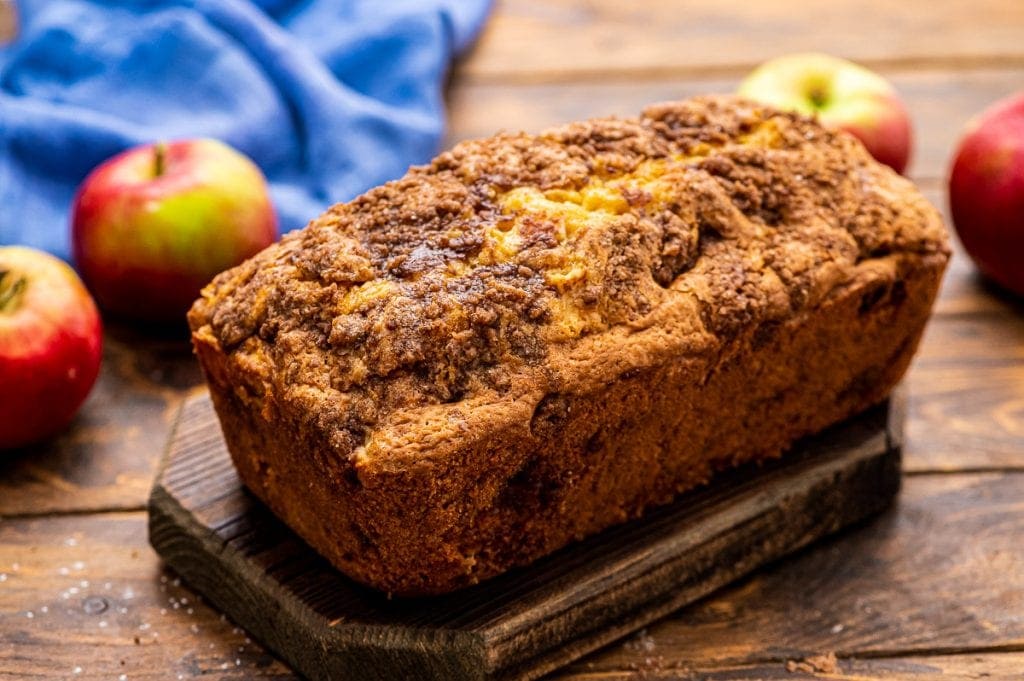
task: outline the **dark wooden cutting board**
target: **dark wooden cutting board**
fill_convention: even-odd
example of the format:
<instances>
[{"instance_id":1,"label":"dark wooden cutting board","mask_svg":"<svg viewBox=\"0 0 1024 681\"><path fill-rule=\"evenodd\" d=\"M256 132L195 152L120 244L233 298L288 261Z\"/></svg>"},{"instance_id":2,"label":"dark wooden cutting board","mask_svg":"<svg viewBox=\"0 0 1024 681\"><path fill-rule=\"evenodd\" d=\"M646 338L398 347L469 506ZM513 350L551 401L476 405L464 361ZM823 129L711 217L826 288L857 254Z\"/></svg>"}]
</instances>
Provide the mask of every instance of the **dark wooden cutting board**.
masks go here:
<instances>
[{"instance_id":1,"label":"dark wooden cutting board","mask_svg":"<svg viewBox=\"0 0 1024 681\"><path fill-rule=\"evenodd\" d=\"M782 460L721 475L713 484L643 518L562 550L531 566L452 595L415 600L389 598L349 581L310 549L243 488L230 462L212 406L206 395L185 402L149 501L150 544L187 582L297 670L311 679L358 680L435 679L532 679L623 636L769 562L885 508L898 490L903 401L898 397L802 443Z\"/></svg>"}]
</instances>

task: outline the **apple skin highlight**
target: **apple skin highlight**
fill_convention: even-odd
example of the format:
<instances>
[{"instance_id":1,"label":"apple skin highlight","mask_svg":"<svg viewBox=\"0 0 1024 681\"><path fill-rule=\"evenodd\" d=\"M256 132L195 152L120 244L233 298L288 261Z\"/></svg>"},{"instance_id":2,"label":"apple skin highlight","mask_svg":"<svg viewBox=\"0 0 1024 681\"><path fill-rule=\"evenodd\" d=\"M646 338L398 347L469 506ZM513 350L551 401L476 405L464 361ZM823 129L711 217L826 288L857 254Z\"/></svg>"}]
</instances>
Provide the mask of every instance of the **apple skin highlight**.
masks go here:
<instances>
[{"instance_id":1,"label":"apple skin highlight","mask_svg":"<svg viewBox=\"0 0 1024 681\"><path fill-rule=\"evenodd\" d=\"M0 387L0 450L21 447L54 435L68 425L89 393L98 376L102 351L102 325L98 311L87 290L73 270L64 262L48 254L24 247L0 247Z\"/></svg>"},{"instance_id":2,"label":"apple skin highlight","mask_svg":"<svg viewBox=\"0 0 1024 681\"><path fill-rule=\"evenodd\" d=\"M74 260L101 307L118 316L154 322L180 322L202 287L216 274L259 252L276 239L277 221L262 172L249 159L219 141L202 139L136 147L113 157L95 169L82 184L73 203L72 237Z\"/></svg>"},{"instance_id":3,"label":"apple skin highlight","mask_svg":"<svg viewBox=\"0 0 1024 681\"><path fill-rule=\"evenodd\" d=\"M952 217L958 235L966 250L983 274L1002 287L1024 297L1024 91L995 104L970 123L959 144L949 173L949 200Z\"/></svg>"},{"instance_id":4,"label":"apple skin highlight","mask_svg":"<svg viewBox=\"0 0 1024 681\"><path fill-rule=\"evenodd\" d=\"M880 75L846 60L820 53L788 55L769 60L752 71L741 83L737 91L740 95L785 110L816 116L823 125L848 132L859 139L875 159L901 173L905 171L912 155L913 135L909 114L892 85Z\"/></svg>"}]
</instances>

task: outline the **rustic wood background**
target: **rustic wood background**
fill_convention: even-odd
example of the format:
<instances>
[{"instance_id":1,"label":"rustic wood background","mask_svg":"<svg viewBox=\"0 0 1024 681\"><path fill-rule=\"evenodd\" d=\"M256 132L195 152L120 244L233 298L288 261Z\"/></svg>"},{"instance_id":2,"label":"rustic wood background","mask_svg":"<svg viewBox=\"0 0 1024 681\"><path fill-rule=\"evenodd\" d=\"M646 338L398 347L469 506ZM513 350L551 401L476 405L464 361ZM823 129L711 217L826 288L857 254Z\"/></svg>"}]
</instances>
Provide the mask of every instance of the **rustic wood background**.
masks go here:
<instances>
[{"instance_id":1,"label":"rustic wood background","mask_svg":"<svg viewBox=\"0 0 1024 681\"><path fill-rule=\"evenodd\" d=\"M957 252L918 358L910 373L904 493L894 511L856 531L801 553L572 666L556 677L563 680L799 678L830 670L837 679L1022 679L1024 656L1024 305L980 282L963 252ZM938 0L736 3L715 1L509 0L499 3L483 38L452 74L450 142L503 129L536 130L555 123L609 113L632 114L651 101L732 89L747 70L769 56L796 50L824 50L859 60L894 80L917 124L917 148L910 173L936 205L945 208L944 177L954 141L971 115L1024 85L1024 3L1014 0ZM58 440L0 461L0 678L183 679L206 675L227 679L291 679L291 672L164 570L146 542L144 503L170 425L181 398L202 388L186 342L110 327L101 380L73 427ZM0 40L17 32L11 4L0 0Z\"/></svg>"}]
</instances>

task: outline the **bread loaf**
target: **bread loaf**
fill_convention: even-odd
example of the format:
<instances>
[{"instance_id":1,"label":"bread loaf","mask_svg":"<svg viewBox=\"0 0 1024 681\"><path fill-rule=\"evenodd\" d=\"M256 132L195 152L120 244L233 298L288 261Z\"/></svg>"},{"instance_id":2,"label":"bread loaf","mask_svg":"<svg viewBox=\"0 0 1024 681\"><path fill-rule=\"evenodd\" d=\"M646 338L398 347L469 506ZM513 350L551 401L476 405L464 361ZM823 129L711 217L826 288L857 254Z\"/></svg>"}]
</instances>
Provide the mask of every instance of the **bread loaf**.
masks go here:
<instances>
[{"instance_id":1,"label":"bread loaf","mask_svg":"<svg viewBox=\"0 0 1024 681\"><path fill-rule=\"evenodd\" d=\"M648 107L637 119L602 119L566 125L538 135L508 134L460 144L431 162L326 213L211 283L189 313L193 338L234 463L248 488L338 569L365 584L398 595L436 594L471 585L631 518L709 480L717 470L781 455L794 441L881 401L905 372L929 314L949 253L941 218L910 182L875 162L852 136L824 129L812 120L734 98L709 97Z\"/></svg>"}]
</instances>

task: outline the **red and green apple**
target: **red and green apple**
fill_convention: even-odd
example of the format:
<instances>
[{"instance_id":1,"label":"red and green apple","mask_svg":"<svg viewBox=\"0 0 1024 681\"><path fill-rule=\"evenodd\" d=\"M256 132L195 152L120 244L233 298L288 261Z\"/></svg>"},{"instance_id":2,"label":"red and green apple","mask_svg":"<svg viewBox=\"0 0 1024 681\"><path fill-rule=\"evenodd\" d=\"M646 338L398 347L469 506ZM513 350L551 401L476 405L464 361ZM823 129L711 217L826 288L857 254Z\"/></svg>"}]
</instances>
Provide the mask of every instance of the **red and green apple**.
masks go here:
<instances>
[{"instance_id":1,"label":"red and green apple","mask_svg":"<svg viewBox=\"0 0 1024 681\"><path fill-rule=\"evenodd\" d=\"M823 125L847 131L859 139L875 159L901 173L906 169L912 150L912 132L910 118L894 87L881 76L850 61L821 53L807 53L783 56L765 62L749 74L740 84L737 94L783 109L816 116Z\"/></svg>"},{"instance_id":2,"label":"red and green apple","mask_svg":"<svg viewBox=\"0 0 1024 681\"><path fill-rule=\"evenodd\" d=\"M73 205L72 234L74 261L102 309L126 318L162 322L179 322L204 285L216 274L259 252L276 238L277 221L264 176L251 160L223 143L209 138L139 146L121 153L95 168L80 186Z\"/></svg>"},{"instance_id":3,"label":"red and green apple","mask_svg":"<svg viewBox=\"0 0 1024 681\"><path fill-rule=\"evenodd\" d=\"M47 253L19 246L0 247L0 449L20 447L54 435L69 423L89 393L97 377L101 360L102 328L99 313L86 288L70 266Z\"/></svg>"},{"instance_id":4,"label":"red and green apple","mask_svg":"<svg viewBox=\"0 0 1024 681\"><path fill-rule=\"evenodd\" d=\"M958 145L949 176L949 200L954 225L963 245L982 273L998 284L1024 297L1024 91L994 104L969 124Z\"/></svg>"}]
</instances>

